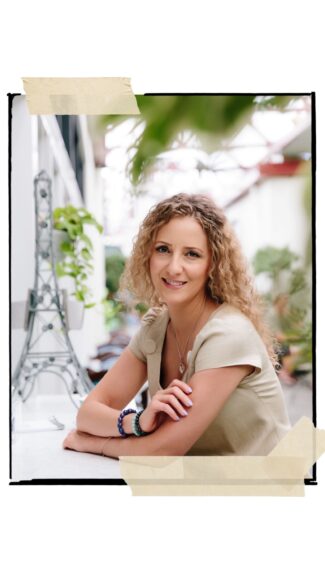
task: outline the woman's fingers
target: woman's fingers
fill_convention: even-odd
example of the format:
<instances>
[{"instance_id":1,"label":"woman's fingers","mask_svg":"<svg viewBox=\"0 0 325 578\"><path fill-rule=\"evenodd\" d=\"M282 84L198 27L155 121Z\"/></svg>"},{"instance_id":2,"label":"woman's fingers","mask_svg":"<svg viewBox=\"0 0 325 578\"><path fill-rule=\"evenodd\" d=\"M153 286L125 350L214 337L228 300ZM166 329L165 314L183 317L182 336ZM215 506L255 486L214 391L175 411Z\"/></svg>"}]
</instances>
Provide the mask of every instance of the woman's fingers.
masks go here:
<instances>
[{"instance_id":1,"label":"woman's fingers","mask_svg":"<svg viewBox=\"0 0 325 578\"><path fill-rule=\"evenodd\" d=\"M180 419L176 412L170 405L163 402L158 402L157 406L158 406L159 411L162 412L166 413L172 419L176 421L180 421L178 420Z\"/></svg>"},{"instance_id":2,"label":"woman's fingers","mask_svg":"<svg viewBox=\"0 0 325 578\"><path fill-rule=\"evenodd\" d=\"M171 388L169 387L177 386L182 389L185 393L192 393L192 390L190 386L186 383L178 379L174 379L168 386L166 389Z\"/></svg>"},{"instance_id":3,"label":"woman's fingers","mask_svg":"<svg viewBox=\"0 0 325 578\"><path fill-rule=\"evenodd\" d=\"M170 392L178 398L182 404L188 408L192 406L193 404L189 396L192 391L191 387L183 381L176 379L174 379L164 391L163 389L163 393L169 394Z\"/></svg>"},{"instance_id":4,"label":"woman's fingers","mask_svg":"<svg viewBox=\"0 0 325 578\"><path fill-rule=\"evenodd\" d=\"M184 416L188 414L187 410L186 410L177 398L176 396L171 393L169 394L162 394L162 396L161 401L164 403L168 402L180 415Z\"/></svg>"},{"instance_id":5,"label":"woman's fingers","mask_svg":"<svg viewBox=\"0 0 325 578\"><path fill-rule=\"evenodd\" d=\"M154 414L164 413L165 414L175 421L179 421L180 417L184 417L188 415L188 409L192 406L192 402L189 397L189 395L192 391L191 387L180 380L174 379L166 389L158 391L154 396L150 404L143 414L143 419L144 427L150 429L151 425L149 417L153 411L151 418L152 421ZM146 415L147 421L144 418ZM147 422L149 418L149 423Z\"/></svg>"},{"instance_id":6,"label":"woman's fingers","mask_svg":"<svg viewBox=\"0 0 325 578\"><path fill-rule=\"evenodd\" d=\"M187 409L193 405L189 395L192 391L191 387L183 381L176 379L174 379L165 390L159 392L159 399L164 403L168 400L168 405L172 406L174 410L178 411L178 414L184 417L188 415Z\"/></svg>"},{"instance_id":7,"label":"woman's fingers","mask_svg":"<svg viewBox=\"0 0 325 578\"><path fill-rule=\"evenodd\" d=\"M174 409L179 415L184 416L188 415L188 410L189 406L187 403L187 410L182 403L183 400L180 401L177 396L173 394L171 390L168 392L160 392L155 395L156 401L156 410L160 411L160 403L168 405ZM186 395L181 392L177 395Z\"/></svg>"},{"instance_id":8,"label":"woman's fingers","mask_svg":"<svg viewBox=\"0 0 325 578\"><path fill-rule=\"evenodd\" d=\"M180 387L176 385L169 387L162 393L170 394L171 393L177 397L185 406L190 407L193 405L191 399L190 399L188 394L184 393Z\"/></svg>"}]
</instances>

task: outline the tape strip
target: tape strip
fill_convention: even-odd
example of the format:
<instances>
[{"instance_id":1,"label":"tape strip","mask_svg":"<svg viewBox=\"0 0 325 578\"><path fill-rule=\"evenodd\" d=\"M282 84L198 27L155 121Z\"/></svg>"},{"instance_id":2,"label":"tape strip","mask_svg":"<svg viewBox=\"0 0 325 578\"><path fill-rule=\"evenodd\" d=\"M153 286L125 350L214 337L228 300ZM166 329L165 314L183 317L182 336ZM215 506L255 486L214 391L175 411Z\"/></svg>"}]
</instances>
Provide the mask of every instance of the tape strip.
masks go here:
<instances>
[{"instance_id":1,"label":"tape strip","mask_svg":"<svg viewBox=\"0 0 325 578\"><path fill-rule=\"evenodd\" d=\"M136 115L140 114L135 97L132 91L130 79L122 77L108 78L22 78L26 95L27 103L30 114L46 115L51 114L83 114L87 115L114 114Z\"/></svg>"},{"instance_id":2,"label":"tape strip","mask_svg":"<svg viewBox=\"0 0 325 578\"><path fill-rule=\"evenodd\" d=\"M304 479L308 475L308 471L325 451L325 430L318 430L308 418L303 417L267 456L195 456L173 457L168 456L138 457L120 457L121 476L132 488L133 495L180 495L265 496L304 496Z\"/></svg>"}]
</instances>

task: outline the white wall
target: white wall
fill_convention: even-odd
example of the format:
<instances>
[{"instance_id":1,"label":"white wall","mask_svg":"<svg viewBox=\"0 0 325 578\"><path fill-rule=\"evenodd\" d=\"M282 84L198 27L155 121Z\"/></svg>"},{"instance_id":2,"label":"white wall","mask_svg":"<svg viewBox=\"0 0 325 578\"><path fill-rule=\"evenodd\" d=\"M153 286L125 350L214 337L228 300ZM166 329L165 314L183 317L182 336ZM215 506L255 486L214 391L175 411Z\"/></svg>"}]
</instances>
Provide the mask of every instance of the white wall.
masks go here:
<instances>
[{"instance_id":1,"label":"white wall","mask_svg":"<svg viewBox=\"0 0 325 578\"><path fill-rule=\"evenodd\" d=\"M11 183L12 189L11 200L11 301L25 301L28 289L34 286L34 257L35 235L35 217L33 195L32 153L31 144L31 125L24 96L16 96L13 101L12 116L12 168ZM25 340L26 333L20 329L12 332L12 365L14 369L17 362Z\"/></svg>"},{"instance_id":2,"label":"white wall","mask_svg":"<svg viewBox=\"0 0 325 578\"><path fill-rule=\"evenodd\" d=\"M232 224L240 241L243 251L249 262L251 262L257 250L266 246L273 246L279 248L287 247L304 260L305 255L307 235L310 228L304 209L303 202L305 179L299 175L289 177L277 177L264 179L254 186L248 194L226 211L227 216ZM270 289L270 279L265 275L259 275L256 279L256 286L259 291L264 292Z\"/></svg>"},{"instance_id":3,"label":"white wall","mask_svg":"<svg viewBox=\"0 0 325 578\"><path fill-rule=\"evenodd\" d=\"M259 248L270 245L280 248L286 246L291 250L299 255L304 256L308 226L307 218L303 208L303 195L305 180L299 176L279 177L266 179L254 186L248 195L227 210L227 216L233 224L241 243L246 256L250 260Z\"/></svg>"}]
</instances>

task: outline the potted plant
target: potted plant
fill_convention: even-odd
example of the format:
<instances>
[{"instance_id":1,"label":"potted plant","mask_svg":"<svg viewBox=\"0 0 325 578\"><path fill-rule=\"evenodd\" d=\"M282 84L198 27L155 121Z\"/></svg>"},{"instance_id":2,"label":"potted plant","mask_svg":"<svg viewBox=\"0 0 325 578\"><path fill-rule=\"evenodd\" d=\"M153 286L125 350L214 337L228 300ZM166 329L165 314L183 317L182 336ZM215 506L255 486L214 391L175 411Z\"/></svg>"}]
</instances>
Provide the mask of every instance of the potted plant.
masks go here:
<instances>
[{"instance_id":1,"label":"potted plant","mask_svg":"<svg viewBox=\"0 0 325 578\"><path fill-rule=\"evenodd\" d=\"M67 276L73 279L74 286L74 290L72 294L80 305L82 309L92 307L96 304L91 301L92 293L87 283L87 279L93 270L93 246L89 237L85 232L85 226L90 225L94 226L100 234L104 229L97 221L93 215L83 207L76 207L72 205L68 205L54 209L53 214L53 225L54 231L64 233L59 241L59 250L56 251L56 273L59 278ZM68 323L70 327L72 323Z\"/></svg>"},{"instance_id":2,"label":"potted plant","mask_svg":"<svg viewBox=\"0 0 325 578\"><path fill-rule=\"evenodd\" d=\"M108 331L119 329L123 323L125 312L125 304L118 298L118 294L120 278L125 268L126 259L119 250L114 250L113 252L109 249L105 259L105 267L107 296L103 300L103 307L105 323L105 326Z\"/></svg>"},{"instance_id":3,"label":"potted plant","mask_svg":"<svg viewBox=\"0 0 325 578\"><path fill-rule=\"evenodd\" d=\"M264 274L271 280L270 290L264 295L269 305L270 322L280 345L280 357L282 357L282 366L291 374L311 371L312 353L311 295L307 272L299 263L299 257L286 247L282 248L267 246L257 251L253 260L253 264L255 275Z\"/></svg>"}]
</instances>

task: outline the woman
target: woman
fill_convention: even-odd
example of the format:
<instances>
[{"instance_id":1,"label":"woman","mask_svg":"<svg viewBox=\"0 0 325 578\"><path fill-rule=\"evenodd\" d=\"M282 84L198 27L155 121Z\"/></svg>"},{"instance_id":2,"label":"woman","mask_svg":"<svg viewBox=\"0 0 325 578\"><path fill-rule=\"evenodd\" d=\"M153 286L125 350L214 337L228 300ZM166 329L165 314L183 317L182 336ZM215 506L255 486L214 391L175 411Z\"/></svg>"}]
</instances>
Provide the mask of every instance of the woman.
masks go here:
<instances>
[{"instance_id":1,"label":"woman","mask_svg":"<svg viewBox=\"0 0 325 578\"><path fill-rule=\"evenodd\" d=\"M77 418L77 430L69 434L63 443L65 448L115 457L129 455L267 455L290 427L281 389L275 370L276 359L271 339L263 323L257 298L237 241L224 215L209 198L201 195L178 194L153 207L142 224L124 275L123 285L140 301L145 301L153 307L143 318L142 326L114 366L88 396L79 411ZM151 400L146 409L138 414L122 410L132 400L147 379Z\"/></svg>"}]
</instances>

